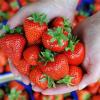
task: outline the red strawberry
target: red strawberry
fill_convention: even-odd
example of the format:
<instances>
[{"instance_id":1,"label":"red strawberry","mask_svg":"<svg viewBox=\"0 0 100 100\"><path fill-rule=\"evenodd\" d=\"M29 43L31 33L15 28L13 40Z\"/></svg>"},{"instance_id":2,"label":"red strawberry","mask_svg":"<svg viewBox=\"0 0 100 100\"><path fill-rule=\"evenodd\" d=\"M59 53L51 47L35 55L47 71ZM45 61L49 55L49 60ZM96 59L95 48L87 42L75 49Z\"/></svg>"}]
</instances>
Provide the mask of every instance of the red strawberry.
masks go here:
<instances>
[{"instance_id":1,"label":"red strawberry","mask_svg":"<svg viewBox=\"0 0 100 100\"><path fill-rule=\"evenodd\" d=\"M78 65L82 63L84 59L85 53L85 49L84 45L80 42L78 42L75 46L74 51L69 50L64 52L64 53L68 58L68 63L71 65Z\"/></svg>"},{"instance_id":2,"label":"red strawberry","mask_svg":"<svg viewBox=\"0 0 100 100\"><path fill-rule=\"evenodd\" d=\"M78 99L79 100L91 100L91 95L89 91L85 90L79 90L81 91L77 91Z\"/></svg>"},{"instance_id":3,"label":"red strawberry","mask_svg":"<svg viewBox=\"0 0 100 100\"><path fill-rule=\"evenodd\" d=\"M17 91L23 91L25 89L24 86L19 83L20 82L15 81L11 81L10 83L9 81L8 87L11 89L15 88Z\"/></svg>"},{"instance_id":4,"label":"red strawberry","mask_svg":"<svg viewBox=\"0 0 100 100\"><path fill-rule=\"evenodd\" d=\"M0 66L0 74L4 73L4 66Z\"/></svg>"},{"instance_id":5,"label":"red strawberry","mask_svg":"<svg viewBox=\"0 0 100 100\"><path fill-rule=\"evenodd\" d=\"M96 95L94 95L91 100L100 100L100 94Z\"/></svg>"},{"instance_id":6,"label":"red strawberry","mask_svg":"<svg viewBox=\"0 0 100 100\"><path fill-rule=\"evenodd\" d=\"M47 81L45 76L38 67L37 65L31 72L30 71L29 77L31 81L32 82L36 84L38 86L43 89L46 89L48 86L48 81Z\"/></svg>"},{"instance_id":7,"label":"red strawberry","mask_svg":"<svg viewBox=\"0 0 100 100\"><path fill-rule=\"evenodd\" d=\"M7 56L6 58L5 54L1 48L0 51L0 66L2 66L6 65L7 61Z\"/></svg>"},{"instance_id":8,"label":"red strawberry","mask_svg":"<svg viewBox=\"0 0 100 100\"><path fill-rule=\"evenodd\" d=\"M21 58L22 54L25 44L26 41L25 40L23 36L19 34L14 34L12 35L7 35L4 37L0 39L0 46L4 51L7 56L7 57L11 58L14 64L17 65L19 61Z\"/></svg>"},{"instance_id":9,"label":"red strawberry","mask_svg":"<svg viewBox=\"0 0 100 100\"><path fill-rule=\"evenodd\" d=\"M32 16L32 17L27 18L24 22L24 28L26 37L28 41L29 45L31 45L38 41L42 36L43 32L45 32L47 29L46 19L46 15L42 14L34 13Z\"/></svg>"},{"instance_id":10,"label":"red strawberry","mask_svg":"<svg viewBox=\"0 0 100 100\"><path fill-rule=\"evenodd\" d=\"M5 67L5 72L10 72L10 70L11 72L10 67L8 63Z\"/></svg>"},{"instance_id":11,"label":"red strawberry","mask_svg":"<svg viewBox=\"0 0 100 100\"><path fill-rule=\"evenodd\" d=\"M26 6L27 4L27 0L19 0L19 1L21 5L22 6Z\"/></svg>"},{"instance_id":12,"label":"red strawberry","mask_svg":"<svg viewBox=\"0 0 100 100\"><path fill-rule=\"evenodd\" d=\"M7 11L9 10L9 6L7 2L5 1L3 1L1 7L0 6L1 11L4 11L2 12Z\"/></svg>"},{"instance_id":13,"label":"red strawberry","mask_svg":"<svg viewBox=\"0 0 100 100\"><path fill-rule=\"evenodd\" d=\"M31 65L35 66L36 64L37 66L37 62L39 57L40 50L38 46L32 46L28 48L24 51L23 55L24 57L24 58L27 62L28 63Z\"/></svg>"},{"instance_id":14,"label":"red strawberry","mask_svg":"<svg viewBox=\"0 0 100 100\"><path fill-rule=\"evenodd\" d=\"M27 75L29 75L31 67L24 59L21 59L16 67L18 71L22 74Z\"/></svg>"},{"instance_id":15,"label":"red strawberry","mask_svg":"<svg viewBox=\"0 0 100 100\"><path fill-rule=\"evenodd\" d=\"M53 27L61 27L65 30L69 32L71 28L71 25L68 20L62 17L57 17L51 22L53 23L51 23Z\"/></svg>"},{"instance_id":16,"label":"red strawberry","mask_svg":"<svg viewBox=\"0 0 100 100\"><path fill-rule=\"evenodd\" d=\"M74 66L70 66L69 69L69 75L67 75L62 79L57 82L58 83L60 83L68 85L78 85L82 79L83 75L83 73L80 67Z\"/></svg>"},{"instance_id":17,"label":"red strawberry","mask_svg":"<svg viewBox=\"0 0 100 100\"><path fill-rule=\"evenodd\" d=\"M49 28L48 32L43 33L42 40L44 47L52 51L56 52L60 52L64 50L65 48L66 46L67 48L68 42L68 36L67 38L68 34L69 33L62 31L64 30L60 27L56 28L52 29L54 30L50 29Z\"/></svg>"},{"instance_id":18,"label":"red strawberry","mask_svg":"<svg viewBox=\"0 0 100 100\"><path fill-rule=\"evenodd\" d=\"M78 15L77 14L76 19L78 22L79 23L86 19L87 17L82 15Z\"/></svg>"},{"instance_id":19,"label":"red strawberry","mask_svg":"<svg viewBox=\"0 0 100 100\"><path fill-rule=\"evenodd\" d=\"M58 80L66 76L66 74L67 76L69 72L69 68L67 58L64 54L59 54L54 57L54 61L50 61L46 63L48 64L44 65L42 65L41 70L42 68L42 72L51 77L52 79L57 80Z\"/></svg>"},{"instance_id":20,"label":"red strawberry","mask_svg":"<svg viewBox=\"0 0 100 100\"><path fill-rule=\"evenodd\" d=\"M96 12L100 11L100 4L96 3L94 5L94 11Z\"/></svg>"},{"instance_id":21,"label":"red strawberry","mask_svg":"<svg viewBox=\"0 0 100 100\"><path fill-rule=\"evenodd\" d=\"M39 92L38 92L34 92L33 95L35 99L36 100L41 100L39 99L41 95Z\"/></svg>"},{"instance_id":22,"label":"red strawberry","mask_svg":"<svg viewBox=\"0 0 100 100\"><path fill-rule=\"evenodd\" d=\"M95 82L97 83L90 84L87 88L88 91L92 94L96 94L97 93L100 86L100 82Z\"/></svg>"}]
</instances>

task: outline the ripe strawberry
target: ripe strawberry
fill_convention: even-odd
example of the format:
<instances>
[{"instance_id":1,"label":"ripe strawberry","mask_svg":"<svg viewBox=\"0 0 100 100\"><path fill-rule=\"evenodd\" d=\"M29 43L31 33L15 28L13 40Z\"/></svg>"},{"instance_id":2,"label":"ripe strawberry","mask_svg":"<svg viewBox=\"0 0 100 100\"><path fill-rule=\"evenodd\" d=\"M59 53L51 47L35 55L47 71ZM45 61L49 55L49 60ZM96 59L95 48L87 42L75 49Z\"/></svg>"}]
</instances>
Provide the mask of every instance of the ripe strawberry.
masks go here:
<instances>
[{"instance_id":1,"label":"ripe strawberry","mask_svg":"<svg viewBox=\"0 0 100 100\"><path fill-rule=\"evenodd\" d=\"M67 48L68 42L68 33L63 31L64 30L60 27L56 28L52 29L54 30L50 29L49 28L48 32L43 33L42 40L44 47L52 51L56 52L60 52L64 50L65 48L66 46Z\"/></svg>"},{"instance_id":2,"label":"ripe strawberry","mask_svg":"<svg viewBox=\"0 0 100 100\"><path fill-rule=\"evenodd\" d=\"M96 3L94 5L94 12L96 12L100 11L100 4Z\"/></svg>"},{"instance_id":3,"label":"ripe strawberry","mask_svg":"<svg viewBox=\"0 0 100 100\"><path fill-rule=\"evenodd\" d=\"M1 48L0 51L0 66L5 66L7 62L7 58L5 54Z\"/></svg>"},{"instance_id":4,"label":"ripe strawberry","mask_svg":"<svg viewBox=\"0 0 100 100\"><path fill-rule=\"evenodd\" d=\"M64 54L59 54L54 57L54 61L50 61L48 62L44 65L42 65L41 69L43 73L44 73L50 77L55 80L58 80L66 76L66 74L67 76L69 72L69 68L67 58Z\"/></svg>"},{"instance_id":5,"label":"ripe strawberry","mask_svg":"<svg viewBox=\"0 0 100 100\"><path fill-rule=\"evenodd\" d=\"M78 15L77 14L76 19L78 22L79 23L85 20L87 17L82 15Z\"/></svg>"},{"instance_id":6,"label":"ripe strawberry","mask_svg":"<svg viewBox=\"0 0 100 100\"><path fill-rule=\"evenodd\" d=\"M23 59L21 59L16 67L17 69L20 73L25 75L29 75L31 66Z\"/></svg>"},{"instance_id":7,"label":"ripe strawberry","mask_svg":"<svg viewBox=\"0 0 100 100\"><path fill-rule=\"evenodd\" d=\"M78 99L79 100L91 100L91 95L89 91L85 90L79 90L81 91L77 91Z\"/></svg>"},{"instance_id":8,"label":"ripe strawberry","mask_svg":"<svg viewBox=\"0 0 100 100\"><path fill-rule=\"evenodd\" d=\"M27 0L19 0L19 1L21 5L22 6L26 6L27 4Z\"/></svg>"},{"instance_id":9,"label":"ripe strawberry","mask_svg":"<svg viewBox=\"0 0 100 100\"><path fill-rule=\"evenodd\" d=\"M52 24L51 22L52 27L61 27L65 30L63 31L71 32L71 26L70 22L66 19L62 17L56 17L52 22Z\"/></svg>"},{"instance_id":10,"label":"ripe strawberry","mask_svg":"<svg viewBox=\"0 0 100 100\"><path fill-rule=\"evenodd\" d=\"M5 1L3 1L1 7L0 6L1 11L4 11L2 12L7 11L9 10L9 6L7 2Z\"/></svg>"},{"instance_id":11,"label":"ripe strawberry","mask_svg":"<svg viewBox=\"0 0 100 100\"><path fill-rule=\"evenodd\" d=\"M92 94L96 94L97 93L100 86L100 82L95 82L97 83L90 84L87 88L88 91Z\"/></svg>"},{"instance_id":12,"label":"ripe strawberry","mask_svg":"<svg viewBox=\"0 0 100 100\"><path fill-rule=\"evenodd\" d=\"M10 72L10 70L11 72L10 67L8 63L5 67L5 72Z\"/></svg>"},{"instance_id":13,"label":"ripe strawberry","mask_svg":"<svg viewBox=\"0 0 100 100\"><path fill-rule=\"evenodd\" d=\"M9 86L10 90L12 89L16 89L18 91L23 91L25 89L24 86L19 83L20 82L15 81L11 81L10 83L9 81L8 88Z\"/></svg>"},{"instance_id":14,"label":"ripe strawberry","mask_svg":"<svg viewBox=\"0 0 100 100\"><path fill-rule=\"evenodd\" d=\"M75 45L74 50L74 51L69 50L64 52L64 53L68 58L68 63L71 65L78 65L82 63L84 59L85 53L85 49L84 45L80 42L79 42Z\"/></svg>"},{"instance_id":15,"label":"ripe strawberry","mask_svg":"<svg viewBox=\"0 0 100 100\"><path fill-rule=\"evenodd\" d=\"M94 95L91 100L100 100L100 94L96 95Z\"/></svg>"},{"instance_id":16,"label":"ripe strawberry","mask_svg":"<svg viewBox=\"0 0 100 100\"><path fill-rule=\"evenodd\" d=\"M43 33L47 30L47 23L46 25L47 22L46 15L37 13L32 14L32 17L27 18L24 22L24 28L26 37L30 46L31 45L33 44L41 38Z\"/></svg>"},{"instance_id":17,"label":"ripe strawberry","mask_svg":"<svg viewBox=\"0 0 100 100\"><path fill-rule=\"evenodd\" d=\"M11 58L14 64L17 65L19 60L21 59L22 54L25 44L25 40L23 36L18 34L15 34L11 35L7 35L4 37L0 39L0 46L3 50L5 53L7 57Z\"/></svg>"},{"instance_id":18,"label":"ripe strawberry","mask_svg":"<svg viewBox=\"0 0 100 100\"><path fill-rule=\"evenodd\" d=\"M67 75L62 79L56 82L59 83L60 83L68 85L78 85L82 79L83 75L83 73L80 67L74 66L70 66L69 69L70 67L69 71L69 75Z\"/></svg>"},{"instance_id":19,"label":"ripe strawberry","mask_svg":"<svg viewBox=\"0 0 100 100\"><path fill-rule=\"evenodd\" d=\"M37 62L39 57L40 50L38 46L32 46L28 48L24 51L23 55L24 57L24 58L27 62L28 63L31 65L35 66L36 64L37 66Z\"/></svg>"},{"instance_id":20,"label":"ripe strawberry","mask_svg":"<svg viewBox=\"0 0 100 100\"><path fill-rule=\"evenodd\" d=\"M42 100L40 98L41 94L38 92L34 92L33 95L35 99L36 100Z\"/></svg>"},{"instance_id":21,"label":"ripe strawberry","mask_svg":"<svg viewBox=\"0 0 100 100\"><path fill-rule=\"evenodd\" d=\"M41 71L37 65L31 72L30 71L29 77L31 81L32 82L36 84L38 86L43 89L46 89L48 86L48 81L47 81L45 76Z\"/></svg>"},{"instance_id":22,"label":"ripe strawberry","mask_svg":"<svg viewBox=\"0 0 100 100\"><path fill-rule=\"evenodd\" d=\"M0 66L0 74L4 73L4 66Z\"/></svg>"}]
</instances>

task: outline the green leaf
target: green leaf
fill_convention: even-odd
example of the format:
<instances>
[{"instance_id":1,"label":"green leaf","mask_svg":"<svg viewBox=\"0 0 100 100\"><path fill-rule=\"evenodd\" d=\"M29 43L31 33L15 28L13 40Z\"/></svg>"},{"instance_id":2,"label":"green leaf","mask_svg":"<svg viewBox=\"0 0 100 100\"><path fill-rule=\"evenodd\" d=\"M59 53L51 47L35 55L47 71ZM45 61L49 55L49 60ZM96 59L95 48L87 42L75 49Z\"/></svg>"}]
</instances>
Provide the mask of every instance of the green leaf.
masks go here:
<instances>
[{"instance_id":1,"label":"green leaf","mask_svg":"<svg viewBox=\"0 0 100 100\"><path fill-rule=\"evenodd\" d=\"M7 31L5 32L10 32L10 28L9 25L3 25L3 30Z\"/></svg>"}]
</instances>

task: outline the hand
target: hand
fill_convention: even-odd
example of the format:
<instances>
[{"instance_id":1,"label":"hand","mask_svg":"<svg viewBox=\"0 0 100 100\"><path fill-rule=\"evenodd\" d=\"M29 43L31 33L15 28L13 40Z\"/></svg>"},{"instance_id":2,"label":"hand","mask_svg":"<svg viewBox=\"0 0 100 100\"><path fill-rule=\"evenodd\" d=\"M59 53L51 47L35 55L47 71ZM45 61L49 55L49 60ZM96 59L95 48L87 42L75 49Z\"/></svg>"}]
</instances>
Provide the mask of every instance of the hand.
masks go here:
<instances>
[{"instance_id":1,"label":"hand","mask_svg":"<svg viewBox=\"0 0 100 100\"><path fill-rule=\"evenodd\" d=\"M84 88L90 84L95 82L99 80L100 78L100 43L99 45L100 41L100 12L98 12L98 13L89 18L88 18L82 23L74 30L74 33L79 36L85 45L86 51L86 55L83 63L83 67L86 71L87 72L84 76L82 80L78 86L70 87L64 86L60 86L56 88L52 89L48 89L44 91L42 91L42 94L49 95L53 95L65 93L70 92L76 90L80 90Z\"/></svg>"}]
</instances>

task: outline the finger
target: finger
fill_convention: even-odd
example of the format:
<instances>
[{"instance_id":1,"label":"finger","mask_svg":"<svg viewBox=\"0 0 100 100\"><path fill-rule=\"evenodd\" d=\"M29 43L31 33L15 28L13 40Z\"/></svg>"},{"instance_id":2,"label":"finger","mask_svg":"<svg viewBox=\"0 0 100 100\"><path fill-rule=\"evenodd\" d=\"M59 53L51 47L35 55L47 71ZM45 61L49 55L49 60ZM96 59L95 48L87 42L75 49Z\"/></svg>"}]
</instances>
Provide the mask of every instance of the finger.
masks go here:
<instances>
[{"instance_id":1,"label":"finger","mask_svg":"<svg viewBox=\"0 0 100 100\"><path fill-rule=\"evenodd\" d=\"M10 66L11 72L15 75L13 76L18 77L20 74L16 68L15 68L14 64L13 64L11 59L8 59L8 62Z\"/></svg>"},{"instance_id":2,"label":"finger","mask_svg":"<svg viewBox=\"0 0 100 100\"><path fill-rule=\"evenodd\" d=\"M45 95L57 95L71 92L77 90L78 90L78 86L68 86L70 87L64 86L57 86L56 88L48 89L43 91L42 94Z\"/></svg>"},{"instance_id":3,"label":"finger","mask_svg":"<svg viewBox=\"0 0 100 100\"><path fill-rule=\"evenodd\" d=\"M71 21L73 18L76 7L78 3L78 0L40 0L39 2L35 3L23 8L13 17L8 21L8 26L9 24L11 28L14 28L19 25L22 24L23 20L34 12L40 12L44 13L48 15L49 20L57 16L66 16Z\"/></svg>"},{"instance_id":4,"label":"finger","mask_svg":"<svg viewBox=\"0 0 100 100\"><path fill-rule=\"evenodd\" d=\"M23 84L29 85L30 84L30 80L29 80L28 76L22 75L21 73L22 81L25 83Z\"/></svg>"},{"instance_id":5,"label":"finger","mask_svg":"<svg viewBox=\"0 0 100 100\"><path fill-rule=\"evenodd\" d=\"M37 86L35 84L33 87L32 85L32 90L36 92L42 92L43 90Z\"/></svg>"},{"instance_id":6,"label":"finger","mask_svg":"<svg viewBox=\"0 0 100 100\"><path fill-rule=\"evenodd\" d=\"M95 75L93 74L89 74L91 75L86 74L86 76L85 74L80 84L79 85L79 90L82 90L83 89L90 84L94 83L94 82L98 81L99 78L98 77L95 73Z\"/></svg>"}]
</instances>

